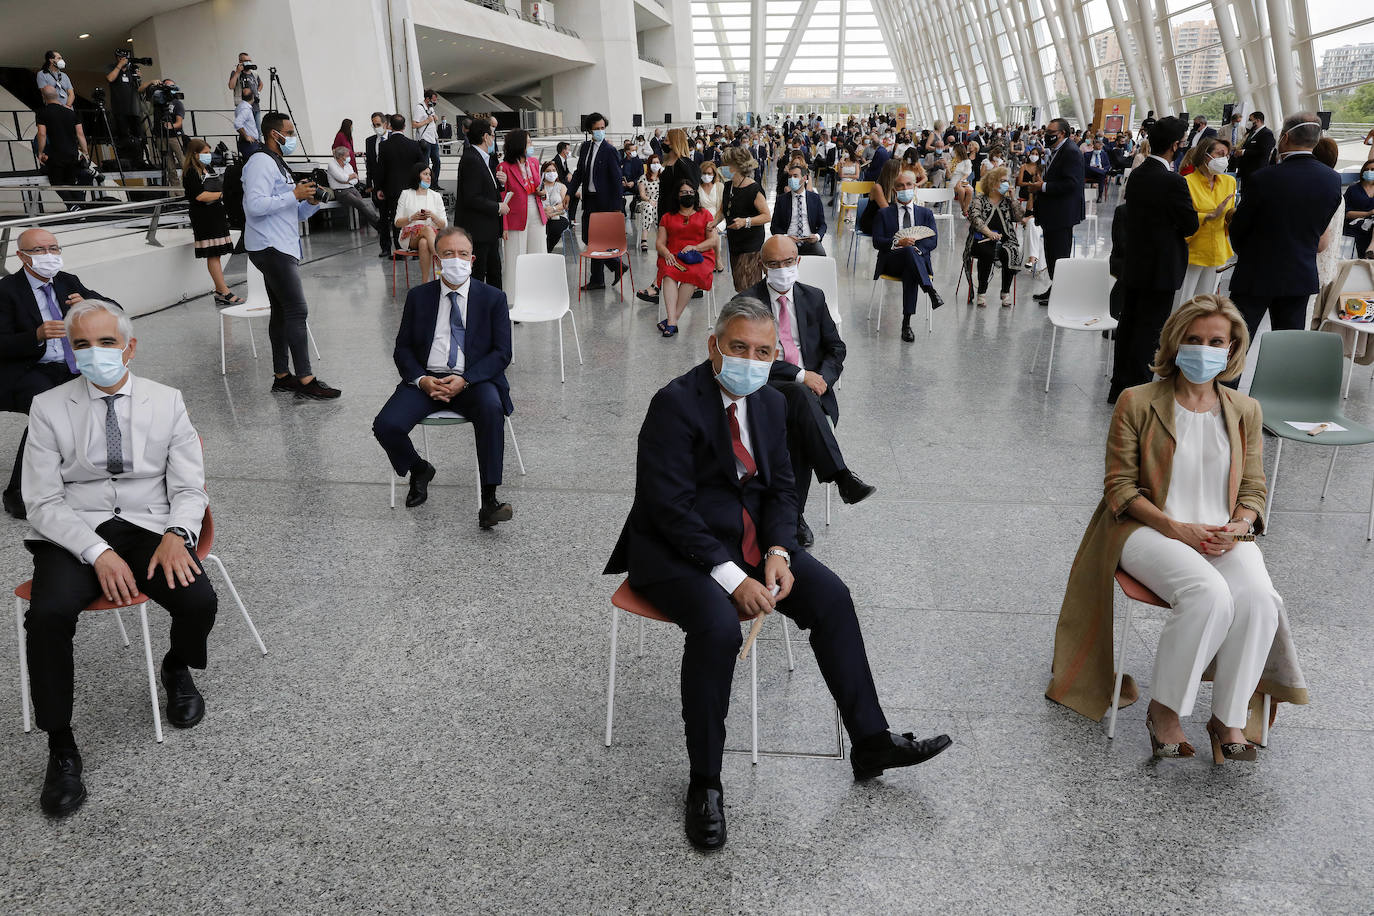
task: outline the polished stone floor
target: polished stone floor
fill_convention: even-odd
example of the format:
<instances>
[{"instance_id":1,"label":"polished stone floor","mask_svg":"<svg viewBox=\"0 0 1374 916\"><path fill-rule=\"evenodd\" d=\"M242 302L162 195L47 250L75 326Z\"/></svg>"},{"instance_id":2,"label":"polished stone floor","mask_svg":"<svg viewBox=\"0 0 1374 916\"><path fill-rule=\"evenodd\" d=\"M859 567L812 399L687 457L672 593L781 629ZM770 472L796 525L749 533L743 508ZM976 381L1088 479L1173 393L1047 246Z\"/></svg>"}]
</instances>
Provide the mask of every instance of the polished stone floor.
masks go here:
<instances>
[{"instance_id":1,"label":"polished stone floor","mask_svg":"<svg viewBox=\"0 0 1374 916\"><path fill-rule=\"evenodd\" d=\"M738 912L1369 913L1374 895L1374 768L1369 765L1374 549L1363 537L1371 483L1371 449L1343 453L1327 500L1319 500L1326 451L1287 448L1265 558L1286 603L1312 694L1310 707L1281 710L1270 748L1253 764L1152 763L1140 704L1123 711L1117 735L1044 699L1054 625L1073 552L1099 496L1107 419L1104 342L1094 333L1062 335L1051 389L1044 393L1044 315L1024 274L1015 310L975 310L954 298L955 242L942 240L936 267L948 304L910 346L899 341L897 291L887 288L881 329L867 321L872 250L841 283L847 362L840 436L851 466L880 490L860 507L836 505L827 528L820 486L811 492L815 550L853 589L886 714L899 730L953 735L954 748L930 764L856 786L846 761L726 755L729 847L709 857L690 850L680 830L686 767L676 689L681 637L662 624L648 627L641 657L633 628L622 627L614 747L603 747L610 595L618 580L599 575L631 501L635 435L652 392L705 356L706 319L698 302L672 341L656 335L654 308L610 291L589 294L576 309L585 364L579 366L567 327L568 381L560 385L553 325L518 326L511 377L525 477L508 448L503 495L516 507L513 523L477 530L470 432L436 429L429 441L439 475L424 508L388 509L388 469L369 425L396 380L390 354L400 311L371 236L316 228L304 271L323 378L345 392L336 404L299 402L271 394L263 325L255 362L242 322L228 329L228 375L218 375L216 312L207 297L137 320L138 372L181 388L203 442L222 556L271 650L260 657L225 592L203 687L210 711L200 727L153 742L139 640L124 650L109 616L83 619L78 633L76 734L84 752L90 801L70 820L49 823L36 808L45 755L43 735L20 730L14 636L0 640L6 677L0 750L0 911L7 913ZM761 747L824 753L834 746L832 711L805 641L789 675L775 619L759 646ZM1162 617L1152 611L1130 637L1130 669L1147 688ZM31 572L20 523L0 518L0 560L16 585ZM732 747L748 746L748 679L741 665L729 724ZM1352 417L1374 420L1374 388L1362 368L1348 402ZM1203 745L1207 687L1188 732ZM153 609L155 651L166 646L166 616ZM6 449L18 440L20 422L0 414ZM646 282L650 259L636 256L637 281Z\"/></svg>"}]
</instances>

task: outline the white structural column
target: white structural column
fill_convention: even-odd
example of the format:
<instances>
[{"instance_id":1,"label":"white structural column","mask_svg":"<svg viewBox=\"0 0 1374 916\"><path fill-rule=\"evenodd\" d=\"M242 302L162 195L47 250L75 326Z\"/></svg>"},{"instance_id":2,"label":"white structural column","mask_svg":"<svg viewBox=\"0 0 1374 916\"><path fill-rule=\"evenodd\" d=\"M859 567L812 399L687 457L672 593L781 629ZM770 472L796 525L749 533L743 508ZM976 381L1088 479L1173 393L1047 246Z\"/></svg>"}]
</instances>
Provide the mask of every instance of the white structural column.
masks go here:
<instances>
[{"instance_id":1,"label":"white structural column","mask_svg":"<svg viewBox=\"0 0 1374 916\"><path fill-rule=\"evenodd\" d=\"M1136 11L1137 27L1137 40L1144 51L1148 65L1154 103L1154 109L1160 118L1174 111L1164 75L1154 19L1151 10L1150 0L1126 0L1133 3Z\"/></svg>"},{"instance_id":2,"label":"white structural column","mask_svg":"<svg viewBox=\"0 0 1374 916\"><path fill-rule=\"evenodd\" d=\"M1050 0L1037 0L1037 5L1044 15L1044 21L1054 47L1059 67L1065 71L1065 80L1068 93L1073 102L1079 119L1084 123L1091 113L1090 103L1086 99L1082 87L1073 71L1072 58L1062 31L1062 25L1051 15L1046 7Z\"/></svg>"},{"instance_id":3,"label":"white structural column","mask_svg":"<svg viewBox=\"0 0 1374 916\"><path fill-rule=\"evenodd\" d=\"M1288 7L1284 0L1267 0L1270 31L1279 99L1283 116L1295 113L1300 109L1297 77L1293 67L1293 50L1291 26Z\"/></svg>"},{"instance_id":4,"label":"white structural column","mask_svg":"<svg viewBox=\"0 0 1374 916\"><path fill-rule=\"evenodd\" d=\"M1063 32L1064 44L1068 51L1067 57L1061 55L1059 61L1060 67L1066 70L1069 83L1078 87L1078 97L1081 101L1078 110L1081 124L1086 125L1091 119L1096 94L1091 88L1083 51L1083 39L1076 25L1072 10L1073 3L1057 2L1050 2L1058 18L1059 24ZM1041 0L1043 6L1050 0Z\"/></svg>"},{"instance_id":5,"label":"white structural column","mask_svg":"<svg viewBox=\"0 0 1374 916\"><path fill-rule=\"evenodd\" d=\"M814 13L818 0L806 0L798 9L779 57L767 79L763 94L764 102L759 111L766 111L774 104L785 82L787 74L795 60L798 49L805 31L805 25Z\"/></svg>"},{"instance_id":6,"label":"white structural column","mask_svg":"<svg viewBox=\"0 0 1374 916\"><path fill-rule=\"evenodd\" d=\"M1121 9L1121 0L1106 0L1108 9L1118 40L1122 61L1125 67L1139 113L1142 118L1148 107L1146 101L1150 96L1140 71L1137 56L1129 46L1128 39L1133 40L1138 49L1141 45L1138 35L1130 29ZM1213 0L1214 5L1222 0Z\"/></svg>"},{"instance_id":7,"label":"white structural column","mask_svg":"<svg viewBox=\"0 0 1374 916\"><path fill-rule=\"evenodd\" d=\"M1012 4L1003 3L991 4L989 0L982 0L985 5L984 15L998 17L999 27L1007 42L1017 69L1023 99L1045 111L1043 81L1038 81L1034 76L1035 70L1030 64L1021 36L1015 28Z\"/></svg>"},{"instance_id":8,"label":"white structural column","mask_svg":"<svg viewBox=\"0 0 1374 916\"><path fill-rule=\"evenodd\" d=\"M978 33L972 24L969 14L969 5L965 2L955 3L951 2L950 13L955 28L959 32L972 66L978 92L983 101L984 122L998 120L999 111L1005 107L1001 101L1001 88L994 85L993 75Z\"/></svg>"},{"instance_id":9,"label":"white structural column","mask_svg":"<svg viewBox=\"0 0 1374 916\"><path fill-rule=\"evenodd\" d=\"M557 8L558 22L578 32L596 64L555 74L547 83L553 87L555 107L563 110L567 122L575 125L577 116L595 111L606 115L611 133L632 131L632 115L645 112L639 74L639 50L634 8L635 0L598 0L594 2L560 3Z\"/></svg>"},{"instance_id":10,"label":"white structural column","mask_svg":"<svg viewBox=\"0 0 1374 916\"><path fill-rule=\"evenodd\" d=\"M953 27L953 22L950 12L952 0L935 0L933 8L938 10L938 20L944 31L944 47L954 49L959 60L962 79L967 104L972 106L973 120L979 124L988 121L988 113L984 110L986 106L978 83L977 72L967 48L967 42Z\"/></svg>"},{"instance_id":11,"label":"white structural column","mask_svg":"<svg viewBox=\"0 0 1374 916\"><path fill-rule=\"evenodd\" d=\"M1211 0L1212 7L1238 106L1248 115L1247 106L1253 105L1252 91L1249 78L1237 38L1239 26L1232 8L1231 0Z\"/></svg>"},{"instance_id":12,"label":"white structural column","mask_svg":"<svg viewBox=\"0 0 1374 916\"><path fill-rule=\"evenodd\" d=\"M738 81L739 74L737 65L733 57L719 9L719 3L714 0L707 4L708 17L711 23L718 49L721 55L723 68L728 80ZM691 22L690 18L685 22Z\"/></svg>"},{"instance_id":13,"label":"white structural column","mask_svg":"<svg viewBox=\"0 0 1374 916\"><path fill-rule=\"evenodd\" d=\"M1278 87L1274 60L1272 54L1272 42L1266 43L1265 38L1269 33L1269 23L1265 0L1246 0L1253 22L1253 31L1247 33L1255 36L1253 43L1257 57L1262 63L1264 75L1264 107L1277 134L1277 127L1282 119L1282 106Z\"/></svg>"},{"instance_id":14,"label":"white structural column","mask_svg":"<svg viewBox=\"0 0 1374 916\"><path fill-rule=\"evenodd\" d=\"M910 47L893 27L890 11L883 4L874 5L875 17L881 34L893 60L913 114L923 120L929 120L925 108L930 104L927 87L921 86L921 92L917 92L918 76L910 51ZM841 9L843 13L845 2L841 0ZM844 38L843 32L839 38L843 44ZM841 59L841 72L844 65Z\"/></svg>"},{"instance_id":15,"label":"white structural column","mask_svg":"<svg viewBox=\"0 0 1374 916\"><path fill-rule=\"evenodd\" d=\"M959 4L958 8L968 27L980 40L980 51L986 73L989 79L995 106L994 120L1000 123L1008 117L1011 100L1008 95L1009 85L1004 69L1000 47L991 29L991 23L976 5L971 8L969 4Z\"/></svg>"},{"instance_id":16,"label":"white structural column","mask_svg":"<svg viewBox=\"0 0 1374 916\"><path fill-rule=\"evenodd\" d=\"M1154 0L1155 20L1160 42L1162 64L1170 94L1170 101L1177 104L1179 110L1186 105L1178 77L1177 64L1172 39L1172 34L1168 16L1168 7L1167 0Z\"/></svg>"},{"instance_id":17,"label":"white structural column","mask_svg":"<svg viewBox=\"0 0 1374 916\"><path fill-rule=\"evenodd\" d=\"M839 36L837 50L837 65L835 95L837 100L842 99L845 76L845 59L846 37L843 30L843 25L846 21L848 0L840 0L839 13L839 21L841 25L841 32ZM911 96L909 73L903 73L904 81L908 86L908 95ZM910 97L910 104L915 105L915 97ZM893 45L892 41L885 41L890 49ZM899 70L905 69L899 65Z\"/></svg>"},{"instance_id":18,"label":"white structural column","mask_svg":"<svg viewBox=\"0 0 1374 916\"><path fill-rule=\"evenodd\" d=\"M1074 25L1075 41L1081 59L1082 79L1088 89L1090 104L1099 96L1106 95L1102 91L1102 85L1096 73L1094 50L1088 37L1090 33L1088 27L1083 4L1074 2L1072 21Z\"/></svg>"},{"instance_id":19,"label":"white structural column","mask_svg":"<svg viewBox=\"0 0 1374 916\"><path fill-rule=\"evenodd\" d=\"M1025 56L1030 66L1030 70L1026 75L1027 80L1034 83L1035 90L1032 96L1040 110L1042 121L1049 119L1051 99L1039 51L1038 43L1031 25L1031 17L1027 0L1011 0L1008 4L1013 16L1016 30L1024 46Z\"/></svg>"},{"instance_id":20,"label":"white structural column","mask_svg":"<svg viewBox=\"0 0 1374 916\"><path fill-rule=\"evenodd\" d=\"M750 94L749 109L761 115L768 108L764 102L765 97L766 25L766 0L755 0L751 7L750 26Z\"/></svg>"},{"instance_id":21,"label":"white structural column","mask_svg":"<svg viewBox=\"0 0 1374 916\"><path fill-rule=\"evenodd\" d=\"M1320 96L1315 64L1314 50L1310 39L1311 33L1308 0L1293 0L1292 5L1293 24L1296 38L1299 43L1296 47L1302 78L1302 91L1299 97L1300 107L1310 110L1317 110L1320 106Z\"/></svg>"}]
</instances>

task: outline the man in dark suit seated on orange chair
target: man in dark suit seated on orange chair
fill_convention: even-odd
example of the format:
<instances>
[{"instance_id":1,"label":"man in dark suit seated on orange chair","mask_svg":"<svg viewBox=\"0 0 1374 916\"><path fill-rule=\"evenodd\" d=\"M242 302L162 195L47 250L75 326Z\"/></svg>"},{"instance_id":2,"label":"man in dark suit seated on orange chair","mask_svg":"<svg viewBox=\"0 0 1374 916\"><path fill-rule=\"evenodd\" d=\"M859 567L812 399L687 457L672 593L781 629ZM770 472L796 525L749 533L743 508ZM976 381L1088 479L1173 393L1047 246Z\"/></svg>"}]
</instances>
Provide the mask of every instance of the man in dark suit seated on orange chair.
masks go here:
<instances>
[{"instance_id":1,"label":"man in dark suit seated on orange chair","mask_svg":"<svg viewBox=\"0 0 1374 916\"><path fill-rule=\"evenodd\" d=\"M769 305L751 297L736 297L723 307L708 342L708 360L668 384L653 397L639 435L635 501L605 573L627 573L630 586L687 633L680 681L690 773L685 816L686 836L699 849L719 849L726 841L721 770L732 676L742 641L738 618L779 610L808 631L820 670L836 702L852 742L851 761L856 780L874 778L887 769L918 764L943 751L951 742L945 734L927 740L891 733L880 706L850 593L837 575L796 546L797 506L785 432L786 405L784 395L767 385L779 334Z\"/></svg>"}]
</instances>

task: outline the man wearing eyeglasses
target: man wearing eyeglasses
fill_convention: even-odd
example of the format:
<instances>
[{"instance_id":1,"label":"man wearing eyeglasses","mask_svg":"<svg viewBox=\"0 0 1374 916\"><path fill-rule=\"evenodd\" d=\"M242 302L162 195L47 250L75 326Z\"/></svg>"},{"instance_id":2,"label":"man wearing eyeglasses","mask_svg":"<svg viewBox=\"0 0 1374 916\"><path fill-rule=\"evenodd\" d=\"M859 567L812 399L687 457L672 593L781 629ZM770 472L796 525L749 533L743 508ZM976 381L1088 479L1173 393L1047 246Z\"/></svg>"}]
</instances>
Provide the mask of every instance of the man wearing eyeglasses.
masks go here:
<instances>
[{"instance_id":1,"label":"man wearing eyeglasses","mask_svg":"<svg viewBox=\"0 0 1374 916\"><path fill-rule=\"evenodd\" d=\"M28 414L33 397L70 380L78 374L72 349L67 342L63 319L70 307L85 299L109 299L85 287L75 275L63 271L62 249L54 235L45 229L32 228L19 236L18 255L24 270L0 278L0 409ZM27 429L21 438L11 477L3 493L3 509L16 519L24 519L26 514L21 492L22 458L27 438Z\"/></svg>"}]
</instances>

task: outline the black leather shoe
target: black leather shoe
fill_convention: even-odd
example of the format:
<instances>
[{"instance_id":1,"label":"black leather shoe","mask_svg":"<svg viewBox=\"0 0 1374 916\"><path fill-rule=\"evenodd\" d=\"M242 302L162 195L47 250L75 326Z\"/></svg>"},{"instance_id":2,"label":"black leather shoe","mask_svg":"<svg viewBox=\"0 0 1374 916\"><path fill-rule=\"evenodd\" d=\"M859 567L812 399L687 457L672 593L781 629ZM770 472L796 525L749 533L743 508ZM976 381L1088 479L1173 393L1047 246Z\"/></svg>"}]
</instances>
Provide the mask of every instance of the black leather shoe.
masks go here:
<instances>
[{"instance_id":1,"label":"black leather shoe","mask_svg":"<svg viewBox=\"0 0 1374 916\"><path fill-rule=\"evenodd\" d=\"M601 281L592 281L594 282L589 282L582 287L582 291L587 291L602 290L606 288L605 283Z\"/></svg>"},{"instance_id":2,"label":"black leather shoe","mask_svg":"<svg viewBox=\"0 0 1374 916\"><path fill-rule=\"evenodd\" d=\"M801 515L798 519L797 538L798 545L803 548L810 548L814 546L815 540L814 533Z\"/></svg>"},{"instance_id":3,"label":"black leather shoe","mask_svg":"<svg viewBox=\"0 0 1374 916\"><path fill-rule=\"evenodd\" d=\"M83 767L81 758L77 750L65 751L50 751L44 782L40 797L40 806L43 812L52 817L64 817L76 811L87 798L87 792L81 777Z\"/></svg>"},{"instance_id":4,"label":"black leather shoe","mask_svg":"<svg viewBox=\"0 0 1374 916\"><path fill-rule=\"evenodd\" d=\"M166 702L167 719L173 726L183 729L191 728L201 721L205 712L204 699L193 682L189 669L182 667L178 669L170 669L164 664L161 675L167 697Z\"/></svg>"},{"instance_id":5,"label":"black leather shoe","mask_svg":"<svg viewBox=\"0 0 1374 916\"><path fill-rule=\"evenodd\" d=\"M930 297L932 310L940 308L944 305L944 301L934 287L927 287L925 290Z\"/></svg>"},{"instance_id":6,"label":"black leather shoe","mask_svg":"<svg viewBox=\"0 0 1374 916\"><path fill-rule=\"evenodd\" d=\"M26 519L26 508L20 492L15 491L5 490L3 493L3 508L9 515L16 519L22 520Z\"/></svg>"},{"instance_id":7,"label":"black leather shoe","mask_svg":"<svg viewBox=\"0 0 1374 916\"><path fill-rule=\"evenodd\" d=\"M910 343L915 341L915 336L914 332L909 325L904 325L901 330L901 339L905 342Z\"/></svg>"},{"instance_id":8,"label":"black leather shoe","mask_svg":"<svg viewBox=\"0 0 1374 916\"><path fill-rule=\"evenodd\" d=\"M1051 289L1048 288L1040 293L1034 294L1032 298L1040 305L1047 305L1051 294Z\"/></svg>"},{"instance_id":9,"label":"black leather shoe","mask_svg":"<svg viewBox=\"0 0 1374 916\"><path fill-rule=\"evenodd\" d=\"M866 484L851 471L846 469L838 474L834 480L842 500L846 504L853 505L862 501L876 492L876 486Z\"/></svg>"},{"instance_id":10,"label":"black leather shoe","mask_svg":"<svg viewBox=\"0 0 1374 916\"><path fill-rule=\"evenodd\" d=\"M685 830L688 838L694 847L706 851L718 850L725 845L727 837L726 821L723 811L723 794L718 788L689 788L685 808Z\"/></svg>"},{"instance_id":11,"label":"black leather shoe","mask_svg":"<svg viewBox=\"0 0 1374 916\"><path fill-rule=\"evenodd\" d=\"M513 516L513 509L509 503L494 503L484 504L479 511L479 527L483 529L492 529L498 522L510 521Z\"/></svg>"},{"instance_id":12,"label":"black leather shoe","mask_svg":"<svg viewBox=\"0 0 1374 916\"><path fill-rule=\"evenodd\" d=\"M414 508L424 503L427 499L429 482L435 477L436 471L434 466L422 460L421 464L411 470L409 489L405 501L406 508Z\"/></svg>"},{"instance_id":13,"label":"black leather shoe","mask_svg":"<svg viewBox=\"0 0 1374 916\"><path fill-rule=\"evenodd\" d=\"M875 748L853 747L850 756L855 779L860 781L880 776L886 769L910 766L924 762L944 751L952 744L952 739L943 734L927 739L915 739L911 732L900 735L888 733L885 740Z\"/></svg>"}]
</instances>

